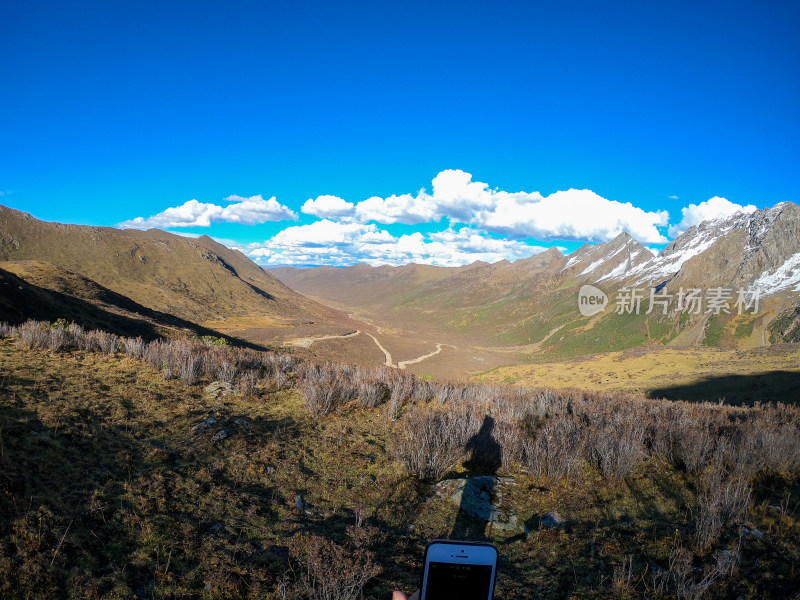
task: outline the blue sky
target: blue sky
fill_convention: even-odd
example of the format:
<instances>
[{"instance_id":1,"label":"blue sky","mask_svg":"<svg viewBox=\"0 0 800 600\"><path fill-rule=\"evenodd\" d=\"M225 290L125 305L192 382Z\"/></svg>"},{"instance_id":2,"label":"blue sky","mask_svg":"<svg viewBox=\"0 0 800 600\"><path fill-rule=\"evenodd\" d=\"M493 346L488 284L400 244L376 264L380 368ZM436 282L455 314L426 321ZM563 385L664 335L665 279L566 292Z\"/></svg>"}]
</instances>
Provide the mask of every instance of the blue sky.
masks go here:
<instances>
[{"instance_id":1,"label":"blue sky","mask_svg":"<svg viewBox=\"0 0 800 600\"><path fill-rule=\"evenodd\" d=\"M242 249L263 264L339 264L419 261L447 264L520 257L552 245L572 250L585 241L599 242L625 229L656 249L697 219L797 200L800 157L800 4L793 2L575 2L571 3L323 2L48 2L5 0L0 13L0 202L46 220L97 225L158 226L195 235L206 233Z\"/></svg>"}]
</instances>

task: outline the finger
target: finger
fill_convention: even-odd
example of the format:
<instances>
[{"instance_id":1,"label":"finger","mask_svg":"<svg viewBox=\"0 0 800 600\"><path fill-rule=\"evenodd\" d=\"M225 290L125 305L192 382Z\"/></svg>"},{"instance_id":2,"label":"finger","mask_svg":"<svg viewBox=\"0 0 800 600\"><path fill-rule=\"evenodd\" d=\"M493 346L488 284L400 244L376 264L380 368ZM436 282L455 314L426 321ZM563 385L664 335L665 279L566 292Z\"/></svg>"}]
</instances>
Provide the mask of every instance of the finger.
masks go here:
<instances>
[{"instance_id":1,"label":"finger","mask_svg":"<svg viewBox=\"0 0 800 600\"><path fill-rule=\"evenodd\" d=\"M407 597L401 592L396 590L393 594L392 600L407 600Z\"/></svg>"}]
</instances>

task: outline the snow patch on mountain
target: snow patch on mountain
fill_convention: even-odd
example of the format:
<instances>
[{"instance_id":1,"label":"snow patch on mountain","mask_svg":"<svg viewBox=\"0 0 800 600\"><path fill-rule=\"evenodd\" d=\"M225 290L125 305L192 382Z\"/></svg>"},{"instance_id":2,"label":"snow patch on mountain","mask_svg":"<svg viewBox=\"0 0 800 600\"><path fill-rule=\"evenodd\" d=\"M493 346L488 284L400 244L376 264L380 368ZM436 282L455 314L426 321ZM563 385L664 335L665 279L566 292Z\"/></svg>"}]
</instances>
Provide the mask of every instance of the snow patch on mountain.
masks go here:
<instances>
[{"instance_id":1,"label":"snow patch on mountain","mask_svg":"<svg viewBox=\"0 0 800 600\"><path fill-rule=\"evenodd\" d=\"M779 267L772 273L766 271L753 283L751 287L759 291L760 295L765 296L794 287L794 291L800 291L800 251L790 257Z\"/></svg>"},{"instance_id":2,"label":"snow patch on mountain","mask_svg":"<svg viewBox=\"0 0 800 600\"><path fill-rule=\"evenodd\" d=\"M747 255L757 251L761 245L763 239L767 233L773 226L776 220L788 205L788 202L782 202L768 209L761 211L754 215L746 215L747 219L748 233L748 240L745 249L745 254ZM758 230L754 231L757 226Z\"/></svg>"},{"instance_id":3,"label":"snow patch on mountain","mask_svg":"<svg viewBox=\"0 0 800 600\"><path fill-rule=\"evenodd\" d=\"M585 275L595 270L599 266L608 260L608 259L604 257L593 262L583 271L578 275Z\"/></svg>"},{"instance_id":4,"label":"snow patch on mountain","mask_svg":"<svg viewBox=\"0 0 800 600\"><path fill-rule=\"evenodd\" d=\"M598 281L603 281L609 279L615 279L623 277L626 273L630 267L631 261L624 261L617 266L608 273L599 279Z\"/></svg>"},{"instance_id":5,"label":"snow patch on mountain","mask_svg":"<svg viewBox=\"0 0 800 600\"><path fill-rule=\"evenodd\" d=\"M709 227L704 231L698 231L699 235L689 237L687 244L676 245L676 242L691 234L693 228L685 233L658 255L632 269L630 275L636 277L636 284L658 279L667 279L673 276L678 272L685 262L709 249L720 237L729 231L733 227L723 227L720 231L713 227Z\"/></svg>"}]
</instances>

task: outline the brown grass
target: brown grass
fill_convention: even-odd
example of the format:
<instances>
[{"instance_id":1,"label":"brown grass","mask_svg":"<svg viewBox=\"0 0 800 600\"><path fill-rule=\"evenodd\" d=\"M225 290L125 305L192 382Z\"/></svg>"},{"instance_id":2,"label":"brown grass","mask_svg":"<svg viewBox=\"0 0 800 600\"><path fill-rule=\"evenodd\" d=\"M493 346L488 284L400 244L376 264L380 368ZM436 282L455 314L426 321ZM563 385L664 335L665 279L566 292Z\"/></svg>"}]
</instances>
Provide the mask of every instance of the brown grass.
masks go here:
<instances>
[{"instance_id":1,"label":"brown grass","mask_svg":"<svg viewBox=\"0 0 800 600\"><path fill-rule=\"evenodd\" d=\"M385 598L396 585L412 591L425 543L452 530L455 506L431 497L431 484L445 474L465 473L469 444L488 415L494 421L493 437L503 452L500 473L512 475L516 483L504 499L532 533L494 534L503 558L498 592L512 599L551 589L556 597L737 597L783 597L798 581L791 562L800 560L800 530L791 508L800 496L800 416L798 407L767 404L748 407L657 401L631 395L426 381L391 369L308 363L287 355L216 346L197 340L143 343L119 338L111 354L94 343L85 347L86 333L75 327L36 323L17 328L0 325L0 334L18 339L0 341L0 593L10 598L85 597L286 597L315 597L324 579L346 593ZM226 371L239 392L214 398L204 394L202 386ZM188 357L201 367L194 383L161 377L165 366L177 374ZM538 527L540 517L553 509L567 517L568 525L556 531ZM21 341L28 331L36 339L60 328L59 341L52 349ZM314 388L331 384L338 390L329 405ZM760 530L765 537L742 537L743 527ZM310 404L304 390L320 397Z\"/></svg>"}]
</instances>

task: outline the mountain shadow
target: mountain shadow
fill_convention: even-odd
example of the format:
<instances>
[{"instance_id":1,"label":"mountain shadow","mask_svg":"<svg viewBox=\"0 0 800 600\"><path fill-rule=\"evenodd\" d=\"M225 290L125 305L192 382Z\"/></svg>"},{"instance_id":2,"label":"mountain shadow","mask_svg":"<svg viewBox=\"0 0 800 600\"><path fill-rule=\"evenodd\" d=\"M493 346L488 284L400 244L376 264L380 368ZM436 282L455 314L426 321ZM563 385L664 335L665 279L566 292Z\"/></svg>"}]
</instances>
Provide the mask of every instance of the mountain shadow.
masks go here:
<instances>
[{"instance_id":1,"label":"mountain shadow","mask_svg":"<svg viewBox=\"0 0 800 600\"><path fill-rule=\"evenodd\" d=\"M726 375L704 378L690 384L667 386L651 390L647 394L652 398L663 398L671 400L684 400L692 402L716 402L722 400L731 405L751 405L757 402L782 402L788 404L800 404L800 371L777 370L763 373L750 375Z\"/></svg>"},{"instance_id":2,"label":"mountain shadow","mask_svg":"<svg viewBox=\"0 0 800 600\"><path fill-rule=\"evenodd\" d=\"M74 274L81 287L74 291L88 295L86 299L68 293L38 286L0 267L0 320L12 324L18 324L30 319L52 321L61 318L77 323L87 329L98 329L128 337L141 337L147 341L165 337L182 331L187 334L210 335L217 337L228 337L218 332L172 315L153 310L87 279ZM228 338L233 343L258 349L262 346Z\"/></svg>"}]
</instances>

